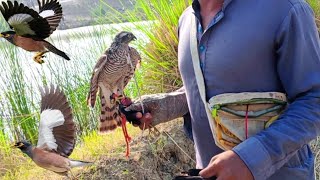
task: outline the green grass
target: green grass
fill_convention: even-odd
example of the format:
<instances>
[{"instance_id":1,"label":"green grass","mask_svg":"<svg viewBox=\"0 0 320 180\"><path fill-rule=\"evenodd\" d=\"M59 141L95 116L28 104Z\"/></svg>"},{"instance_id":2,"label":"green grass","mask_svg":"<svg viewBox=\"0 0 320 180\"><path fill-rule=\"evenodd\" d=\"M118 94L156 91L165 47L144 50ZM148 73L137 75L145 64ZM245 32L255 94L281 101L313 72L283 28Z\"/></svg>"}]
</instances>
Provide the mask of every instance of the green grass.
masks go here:
<instances>
[{"instance_id":1,"label":"green grass","mask_svg":"<svg viewBox=\"0 0 320 180\"><path fill-rule=\"evenodd\" d=\"M319 19L320 13L320 1L316 0L307 0L307 1L310 5L314 11L317 18L318 17Z\"/></svg>"},{"instance_id":2,"label":"green grass","mask_svg":"<svg viewBox=\"0 0 320 180\"><path fill-rule=\"evenodd\" d=\"M125 143L122 130L119 127L115 132L105 135L100 135L95 132L88 133L88 134L82 137L82 142L77 145L70 157L71 159L88 161L94 162L93 166L85 167L87 169L91 169L96 167L96 161L100 159L100 157L108 157L112 156L125 157ZM3 157L0 161L0 175L5 172L5 174L0 178L4 180L21 179L27 180L38 179L43 179L44 176L47 179L62 179L63 177L54 173L41 168L35 165L30 159L30 158L23 155L21 151L17 149L12 149L6 144L0 144L2 148L6 148L1 152L7 152L7 154L0 154ZM132 126L128 126L128 131L130 136L134 137L139 136L140 130ZM81 177L81 173L83 172L83 168L76 168L72 170L73 174L77 174L77 177Z\"/></svg>"}]
</instances>

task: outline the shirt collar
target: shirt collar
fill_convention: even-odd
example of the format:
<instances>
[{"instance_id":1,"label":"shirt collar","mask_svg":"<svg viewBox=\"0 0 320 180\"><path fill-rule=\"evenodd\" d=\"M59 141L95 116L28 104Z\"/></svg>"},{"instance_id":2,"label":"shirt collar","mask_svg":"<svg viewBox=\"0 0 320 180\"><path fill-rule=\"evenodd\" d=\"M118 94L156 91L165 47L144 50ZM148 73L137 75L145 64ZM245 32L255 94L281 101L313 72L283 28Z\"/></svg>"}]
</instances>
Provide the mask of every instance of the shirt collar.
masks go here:
<instances>
[{"instance_id":1,"label":"shirt collar","mask_svg":"<svg viewBox=\"0 0 320 180\"><path fill-rule=\"evenodd\" d=\"M200 17L200 5L199 0L193 0L192 5L193 10L194 12L197 17ZM228 5L229 5L232 0L224 0L223 7L222 6L222 11L224 11Z\"/></svg>"},{"instance_id":2,"label":"shirt collar","mask_svg":"<svg viewBox=\"0 0 320 180\"><path fill-rule=\"evenodd\" d=\"M224 0L223 6L223 10L229 5L232 0Z\"/></svg>"},{"instance_id":3,"label":"shirt collar","mask_svg":"<svg viewBox=\"0 0 320 180\"><path fill-rule=\"evenodd\" d=\"M194 0L192 3L192 8L194 12L194 13L196 16L196 17L200 19L201 15L200 17L200 4L198 0Z\"/></svg>"}]
</instances>

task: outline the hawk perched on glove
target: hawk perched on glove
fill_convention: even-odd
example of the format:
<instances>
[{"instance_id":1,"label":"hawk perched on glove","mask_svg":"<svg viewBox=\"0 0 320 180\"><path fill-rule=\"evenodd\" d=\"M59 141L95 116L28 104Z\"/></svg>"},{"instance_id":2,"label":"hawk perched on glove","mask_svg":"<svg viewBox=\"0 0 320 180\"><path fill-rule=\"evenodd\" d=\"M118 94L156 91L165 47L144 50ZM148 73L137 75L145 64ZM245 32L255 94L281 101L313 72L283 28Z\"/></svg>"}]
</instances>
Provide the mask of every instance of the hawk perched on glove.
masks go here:
<instances>
[{"instance_id":1,"label":"hawk perched on glove","mask_svg":"<svg viewBox=\"0 0 320 180\"><path fill-rule=\"evenodd\" d=\"M12 30L0 33L0 37L3 37L11 43L28 51L37 53L34 57L34 61L40 64L44 62L42 59L44 56L44 54L50 51L68 60L71 60L66 54L48 42L43 39L48 38L56 29L60 22L62 18L62 8L57 0L42 0L42 2L38 1L39 9L39 13L29 8L23 4L16 1L12 2L11 1L3 2L0 7L0 11Z\"/></svg>"},{"instance_id":2,"label":"hawk perched on glove","mask_svg":"<svg viewBox=\"0 0 320 180\"><path fill-rule=\"evenodd\" d=\"M137 50L129 46L129 43L137 38L130 32L122 31L116 35L112 43L110 48L105 51L98 61L94 68L94 69L90 84L90 89L87 100L89 105L94 108L98 89L100 93L101 105L100 126L99 129L101 133L111 131L117 128L117 126L120 126L122 121L119 106L119 98L124 97L124 89L127 84L134 74L137 64L140 62L141 58Z\"/></svg>"}]
</instances>

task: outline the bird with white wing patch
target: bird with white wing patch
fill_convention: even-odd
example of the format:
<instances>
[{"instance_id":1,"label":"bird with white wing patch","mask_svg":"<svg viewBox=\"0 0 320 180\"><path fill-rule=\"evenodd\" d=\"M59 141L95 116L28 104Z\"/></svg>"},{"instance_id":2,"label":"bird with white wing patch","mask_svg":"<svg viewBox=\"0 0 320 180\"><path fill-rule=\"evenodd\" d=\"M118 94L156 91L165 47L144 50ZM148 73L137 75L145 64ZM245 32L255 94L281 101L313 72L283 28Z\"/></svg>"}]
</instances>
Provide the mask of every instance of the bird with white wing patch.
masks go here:
<instances>
[{"instance_id":1,"label":"bird with white wing patch","mask_svg":"<svg viewBox=\"0 0 320 180\"><path fill-rule=\"evenodd\" d=\"M58 87L56 89L52 84L51 87L45 87L41 92L42 99L41 102L41 110L38 142L36 148L26 141L22 141L15 143L13 147L19 148L22 152L28 155L37 165L41 167L62 175L67 175L71 168L76 167L91 165L93 163L83 161L73 160L68 158L71 154L75 146L76 138L76 129L73 120L72 110L69 104L65 95Z\"/></svg>"},{"instance_id":2,"label":"bird with white wing patch","mask_svg":"<svg viewBox=\"0 0 320 180\"><path fill-rule=\"evenodd\" d=\"M43 1L37 0L39 7L39 13L31 9L23 4L16 1L12 2L11 1L3 2L0 6L0 11L12 30L3 32L0 34L0 38L1 36L11 43L17 46L22 48L27 51L33 52L37 52L33 60L40 64L44 63L43 58L45 53L52 52L62 57L67 60L71 59L62 51L58 49L53 45L44 39L49 37L58 26L63 16L62 12L62 8L58 0L41 0Z\"/></svg>"}]
</instances>

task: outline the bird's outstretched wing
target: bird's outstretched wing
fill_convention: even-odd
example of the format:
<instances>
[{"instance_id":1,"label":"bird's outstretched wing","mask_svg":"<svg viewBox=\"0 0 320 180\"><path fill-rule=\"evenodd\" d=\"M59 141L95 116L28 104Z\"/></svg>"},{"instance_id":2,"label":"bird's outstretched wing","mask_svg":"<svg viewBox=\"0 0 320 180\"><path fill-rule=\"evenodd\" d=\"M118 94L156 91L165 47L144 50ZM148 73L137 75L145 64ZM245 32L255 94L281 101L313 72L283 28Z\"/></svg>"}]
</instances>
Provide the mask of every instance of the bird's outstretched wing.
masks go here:
<instances>
[{"instance_id":1,"label":"bird's outstretched wing","mask_svg":"<svg viewBox=\"0 0 320 180\"><path fill-rule=\"evenodd\" d=\"M43 39L47 38L50 34L51 29L49 24L46 19L42 17L35 11L29 8L23 4L16 1L12 2L10 1L6 1L8 2L2 2L2 5L0 6L0 10L3 16L11 28L15 31L17 35L37 38L39 39Z\"/></svg>"},{"instance_id":2,"label":"bird's outstretched wing","mask_svg":"<svg viewBox=\"0 0 320 180\"><path fill-rule=\"evenodd\" d=\"M75 143L76 132L75 127L73 120L72 110L69 104L65 95L58 87L56 89L52 84L51 87L45 87L44 89L40 89L42 98L41 103L41 110L39 130L39 137L37 147L51 150L56 152L61 155L66 157L70 155L74 149Z\"/></svg>"},{"instance_id":3,"label":"bird's outstretched wing","mask_svg":"<svg viewBox=\"0 0 320 180\"><path fill-rule=\"evenodd\" d=\"M47 20L48 23L50 27L50 33L51 35L53 31L55 31L59 24L61 20L63 15L62 10L62 8L58 0L42 0L40 3L40 0L36 0L38 1L39 9L39 15Z\"/></svg>"},{"instance_id":4,"label":"bird's outstretched wing","mask_svg":"<svg viewBox=\"0 0 320 180\"><path fill-rule=\"evenodd\" d=\"M102 55L96 64L94 68L90 82L90 88L87 99L87 103L90 107L94 107L95 105L97 93L99 89L98 82L99 76L100 74L107 62L107 54Z\"/></svg>"}]
</instances>

